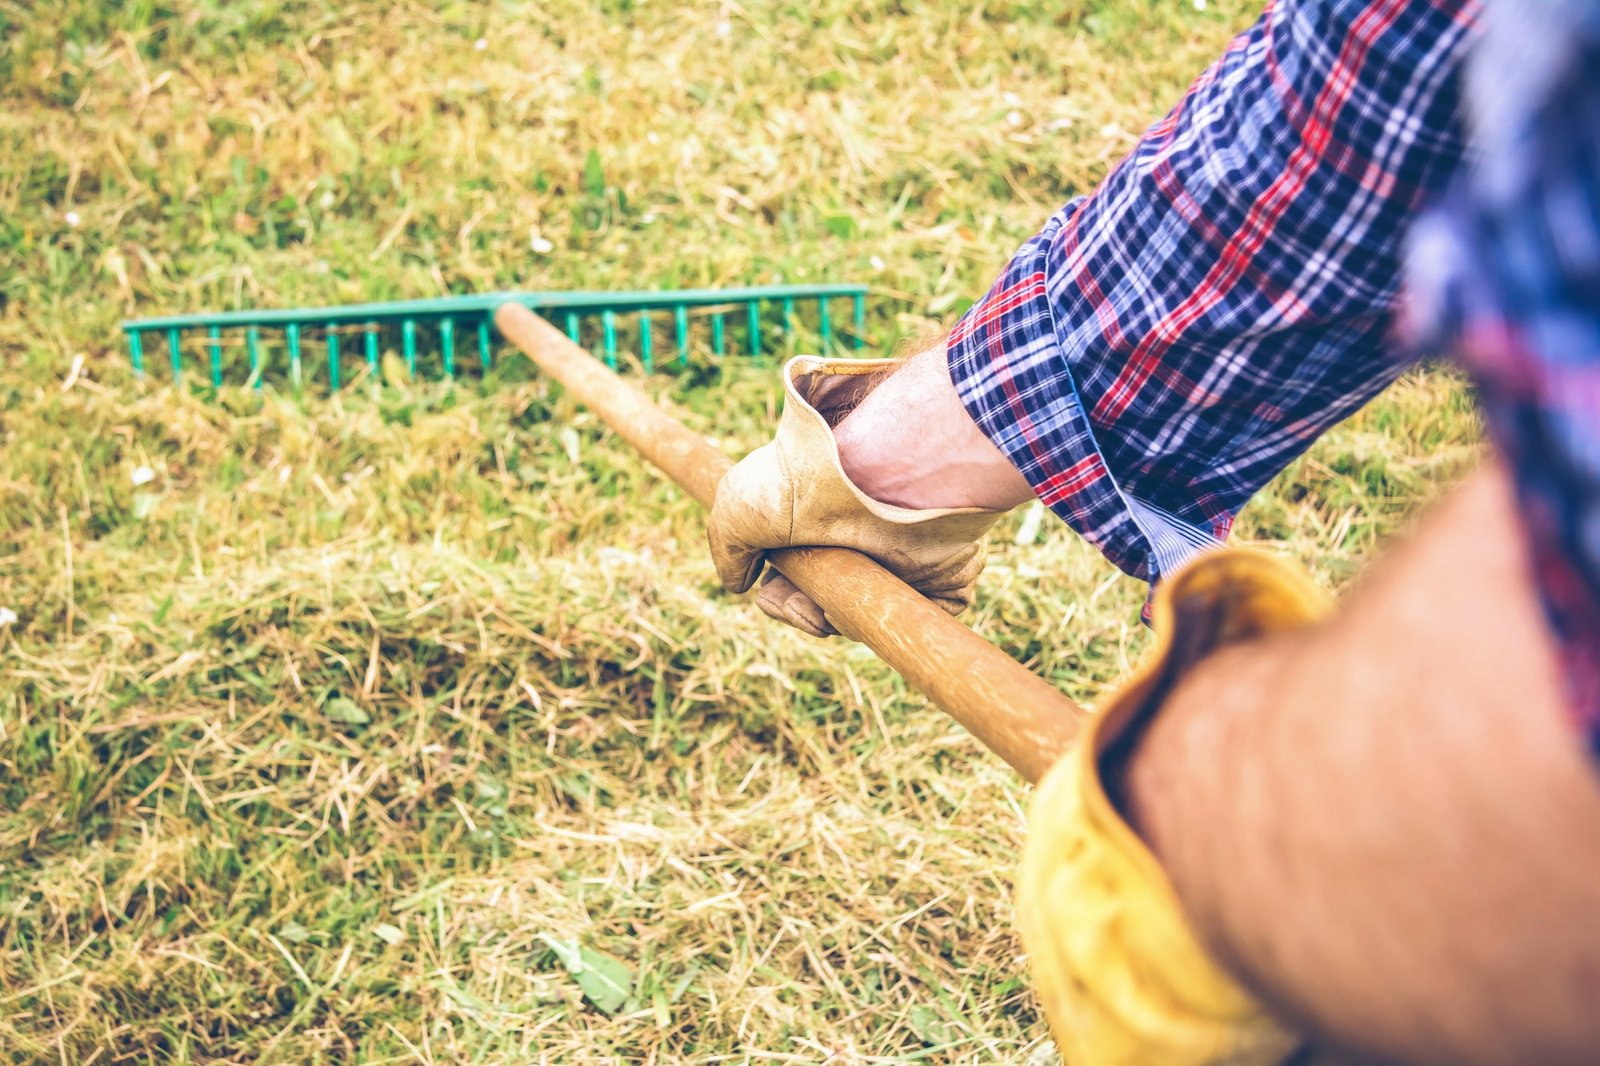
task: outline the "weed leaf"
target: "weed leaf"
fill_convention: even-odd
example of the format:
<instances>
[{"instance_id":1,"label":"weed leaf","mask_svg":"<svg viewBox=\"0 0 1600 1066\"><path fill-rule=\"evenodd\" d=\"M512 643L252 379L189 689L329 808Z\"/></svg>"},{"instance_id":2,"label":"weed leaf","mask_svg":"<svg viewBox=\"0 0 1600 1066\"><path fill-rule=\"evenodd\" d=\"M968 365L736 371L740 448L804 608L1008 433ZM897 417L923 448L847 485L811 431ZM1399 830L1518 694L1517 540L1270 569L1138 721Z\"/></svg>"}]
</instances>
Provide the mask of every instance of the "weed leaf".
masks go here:
<instances>
[{"instance_id":1,"label":"weed leaf","mask_svg":"<svg viewBox=\"0 0 1600 1066\"><path fill-rule=\"evenodd\" d=\"M574 940L541 936L543 940L557 956L576 981L586 1000L604 1013L613 1014L620 1010L627 1001L632 991L633 973L625 963L611 955L579 944Z\"/></svg>"},{"instance_id":2,"label":"weed leaf","mask_svg":"<svg viewBox=\"0 0 1600 1066\"><path fill-rule=\"evenodd\" d=\"M351 699L344 697L332 697L322 707L323 713L331 720L346 725L364 725L370 723L370 716Z\"/></svg>"}]
</instances>

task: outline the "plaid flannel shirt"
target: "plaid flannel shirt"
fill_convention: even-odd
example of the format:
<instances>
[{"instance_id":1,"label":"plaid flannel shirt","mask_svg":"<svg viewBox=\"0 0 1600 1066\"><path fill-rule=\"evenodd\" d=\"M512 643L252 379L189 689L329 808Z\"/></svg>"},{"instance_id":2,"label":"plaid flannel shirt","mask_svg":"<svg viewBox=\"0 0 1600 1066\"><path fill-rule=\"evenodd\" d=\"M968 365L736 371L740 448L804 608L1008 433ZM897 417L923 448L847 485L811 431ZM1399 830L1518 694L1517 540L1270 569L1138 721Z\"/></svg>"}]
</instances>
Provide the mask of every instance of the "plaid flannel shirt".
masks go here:
<instances>
[{"instance_id":1,"label":"plaid flannel shirt","mask_svg":"<svg viewBox=\"0 0 1600 1066\"><path fill-rule=\"evenodd\" d=\"M1593 751L1600 756L1600 0L1488 0L1483 16L1471 0L1275 0L1090 196L1071 202L1022 247L989 293L953 329L947 349L952 378L970 414L1031 482L1040 499L1127 572L1152 581L1226 535L1238 507L1326 429L1354 411L1423 352L1458 357L1473 376L1492 437L1514 475L1536 583L1563 665L1570 706ZM1460 114L1470 119L1475 151L1468 160Z\"/></svg>"},{"instance_id":2,"label":"plaid flannel shirt","mask_svg":"<svg viewBox=\"0 0 1600 1066\"><path fill-rule=\"evenodd\" d=\"M1443 189L1462 159L1464 141L1457 119L1460 68L1473 34L1476 6L1464 0L1280 0L1215 63L1090 196L1071 202L1019 251L992 289L955 327L947 345L952 378L971 415L1033 485L1040 499L1124 571L1153 582L1196 551L1225 537L1239 507L1317 437L1375 395L1404 368L1385 342L1400 288L1402 240L1414 212Z\"/></svg>"}]
</instances>

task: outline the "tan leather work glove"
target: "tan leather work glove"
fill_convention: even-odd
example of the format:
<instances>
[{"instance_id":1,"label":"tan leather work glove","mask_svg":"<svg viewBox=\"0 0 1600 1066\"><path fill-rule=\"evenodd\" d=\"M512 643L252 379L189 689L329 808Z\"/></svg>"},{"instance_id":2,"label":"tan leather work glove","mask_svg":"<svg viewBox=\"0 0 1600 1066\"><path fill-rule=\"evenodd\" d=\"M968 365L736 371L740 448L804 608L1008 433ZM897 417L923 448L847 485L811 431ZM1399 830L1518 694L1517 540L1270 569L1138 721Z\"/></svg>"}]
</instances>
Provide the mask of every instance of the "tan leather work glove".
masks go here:
<instances>
[{"instance_id":1,"label":"tan leather work glove","mask_svg":"<svg viewBox=\"0 0 1600 1066\"><path fill-rule=\"evenodd\" d=\"M709 518L710 551L722 584L732 593L746 592L760 575L768 550L786 547L840 546L862 551L954 615L970 604L983 561L980 540L1002 512L979 508L909 509L878 502L860 491L843 472L832 428L899 364L897 360L846 360L801 356L784 366L785 403L774 440L750 453L720 482ZM818 637L836 633L818 606L783 577L773 571L756 599L765 614Z\"/></svg>"},{"instance_id":2,"label":"tan leather work glove","mask_svg":"<svg viewBox=\"0 0 1600 1066\"><path fill-rule=\"evenodd\" d=\"M1111 803L1101 780L1102 756L1117 738L1147 722L1177 679L1204 656L1231 643L1304 625L1326 612L1326 599L1303 574L1264 555L1228 550L1201 555L1160 586L1153 604L1157 651L1090 721L1083 737L1042 779L1031 804L1028 836L1018 882L1018 920L1039 997L1066 1066L1276 1066L1300 1043L1211 958L1191 928L1163 867Z\"/></svg>"}]
</instances>

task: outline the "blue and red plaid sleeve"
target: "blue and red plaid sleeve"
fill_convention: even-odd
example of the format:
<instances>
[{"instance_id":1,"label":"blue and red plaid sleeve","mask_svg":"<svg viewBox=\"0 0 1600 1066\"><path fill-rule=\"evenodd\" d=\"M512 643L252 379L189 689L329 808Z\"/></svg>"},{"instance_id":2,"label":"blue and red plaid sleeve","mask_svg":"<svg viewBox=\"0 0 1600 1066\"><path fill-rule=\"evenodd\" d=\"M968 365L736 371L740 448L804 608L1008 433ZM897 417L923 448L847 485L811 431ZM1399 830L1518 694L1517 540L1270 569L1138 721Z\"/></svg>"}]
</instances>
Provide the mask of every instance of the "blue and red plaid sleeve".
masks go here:
<instances>
[{"instance_id":1,"label":"blue and red plaid sleeve","mask_svg":"<svg viewBox=\"0 0 1600 1066\"><path fill-rule=\"evenodd\" d=\"M1276 0L1090 195L1070 203L1021 248L992 288L958 323L947 342L951 376L970 414L1030 481L1040 499L1127 573L1152 581L1225 535L1243 503L1325 430L1367 402L1404 368L1387 342L1400 288L1403 237L1421 205L1439 195L1459 168L1465 147L1457 116L1462 66L1474 34L1477 6L1467 0Z\"/></svg>"},{"instance_id":2,"label":"blue and red plaid sleeve","mask_svg":"<svg viewBox=\"0 0 1600 1066\"><path fill-rule=\"evenodd\" d=\"M1554 635L1572 710L1596 754L1600 756L1600 3L1595 0L1510 0L1489 4L1483 41L1470 67L1466 105L1475 142L1475 160L1443 203L1420 219L1412 234L1408 278L1407 335L1426 350L1458 357L1473 376L1490 433L1513 474L1535 579Z\"/></svg>"},{"instance_id":3,"label":"blue and red plaid sleeve","mask_svg":"<svg viewBox=\"0 0 1600 1066\"><path fill-rule=\"evenodd\" d=\"M970 414L1027 477L1041 499L1125 571L1152 581L1226 534L1237 508L1321 433L1367 401L1419 352L1458 357L1473 376L1492 437L1514 475L1536 583L1555 637L1575 718L1600 756L1600 0L1492 0L1484 17L1471 0L1276 0L1092 194L1069 204L1023 246L987 295L960 320L947 343L952 378ZM1469 160L1459 113L1469 116L1475 148Z\"/></svg>"}]
</instances>

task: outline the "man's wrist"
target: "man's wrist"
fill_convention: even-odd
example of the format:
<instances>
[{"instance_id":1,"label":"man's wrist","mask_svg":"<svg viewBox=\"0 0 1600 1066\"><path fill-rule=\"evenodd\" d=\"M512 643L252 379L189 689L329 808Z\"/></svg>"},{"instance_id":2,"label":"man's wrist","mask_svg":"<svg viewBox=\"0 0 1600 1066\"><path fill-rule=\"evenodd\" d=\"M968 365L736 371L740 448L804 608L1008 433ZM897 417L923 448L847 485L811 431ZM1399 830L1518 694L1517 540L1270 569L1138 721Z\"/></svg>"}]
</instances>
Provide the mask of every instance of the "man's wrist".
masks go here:
<instances>
[{"instance_id":1,"label":"man's wrist","mask_svg":"<svg viewBox=\"0 0 1600 1066\"><path fill-rule=\"evenodd\" d=\"M1032 497L1032 490L1013 465L974 423L951 382L942 341L915 355L876 389L835 428L835 438L845 475L863 492L882 503L909 508L979 507L1005 511Z\"/></svg>"},{"instance_id":2,"label":"man's wrist","mask_svg":"<svg viewBox=\"0 0 1600 1066\"><path fill-rule=\"evenodd\" d=\"M1194 617L1169 619L1174 647L1191 647L1194 660L1177 665L1177 676L1156 706L1144 715L1115 774L1116 806L1123 819L1161 864L1195 933L1221 966L1263 998L1272 999L1269 982L1247 961L1249 932L1239 926L1240 911L1226 905L1224 885L1244 878L1237 865L1240 793L1291 788L1298 747L1273 748L1274 764L1269 767L1259 757L1241 766L1241 753L1255 750L1283 719L1282 708L1312 703L1303 685L1306 675L1325 677L1338 670L1335 629L1312 602L1294 606L1292 585L1264 598L1257 592L1238 601L1270 600L1278 620L1235 642L1206 650L1207 639L1236 626L1251 625L1247 608L1235 606L1226 619L1207 610ZM1236 595L1249 588L1235 576L1230 583ZM1256 915L1246 909L1246 925Z\"/></svg>"},{"instance_id":3,"label":"man's wrist","mask_svg":"<svg viewBox=\"0 0 1600 1066\"><path fill-rule=\"evenodd\" d=\"M1224 702L1216 691L1208 691L1218 673L1227 678L1240 670L1253 677L1263 665L1259 649L1252 654L1224 649L1198 664L1168 693L1160 708L1153 712L1134 743L1121 776L1120 811L1125 821L1163 863L1170 866L1177 857L1175 844L1184 838L1183 823L1191 812L1203 824L1203 815L1185 810L1184 790L1197 773L1226 762L1218 759L1219 735L1229 728L1234 703Z\"/></svg>"}]
</instances>

